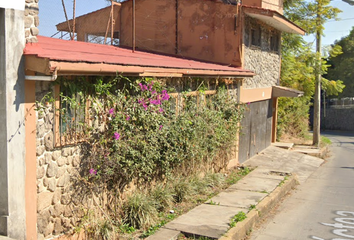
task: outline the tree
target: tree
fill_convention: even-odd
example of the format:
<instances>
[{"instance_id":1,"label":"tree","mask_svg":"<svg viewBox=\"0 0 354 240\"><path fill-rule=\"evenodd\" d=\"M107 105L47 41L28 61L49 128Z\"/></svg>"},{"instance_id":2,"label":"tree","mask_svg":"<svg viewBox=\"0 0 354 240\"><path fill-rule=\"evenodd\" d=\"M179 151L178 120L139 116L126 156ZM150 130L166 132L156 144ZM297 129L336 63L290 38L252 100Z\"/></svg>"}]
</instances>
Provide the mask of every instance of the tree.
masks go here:
<instances>
[{"instance_id":1,"label":"tree","mask_svg":"<svg viewBox=\"0 0 354 240\"><path fill-rule=\"evenodd\" d=\"M316 0L313 2L308 2L301 0L288 0L284 2L284 8L286 16L306 30L307 34L316 34L316 54L312 53L310 49L306 47L302 38L298 36L291 38L284 38L283 43L284 50L283 51L283 65L286 64L281 70L286 71L287 64L291 64L291 59L298 59L297 60L301 59L306 63L293 70L298 71L298 79L292 79L299 84L299 80L307 76L307 79L312 79L315 83L313 90L311 84L306 86L310 88L307 92L310 93L314 90L314 128L313 145L319 145L320 135L320 99L322 76L326 71L328 67L325 63L321 54L321 36L323 35L324 25L325 22L330 19L335 19L340 11L339 9L329 6L331 0ZM341 82L324 80L325 83L324 88L336 91L336 90L340 91L344 88ZM286 73L282 72L282 82L286 77ZM291 45L297 50L292 50L286 45ZM308 98L297 107L301 107L304 103L307 106L306 102ZM287 84L285 79L285 84Z\"/></svg>"},{"instance_id":2,"label":"tree","mask_svg":"<svg viewBox=\"0 0 354 240\"><path fill-rule=\"evenodd\" d=\"M354 68L353 70L354 62L354 26L349 35L335 42L336 45L341 46L343 54L335 56L329 56L328 62L333 66L328 69L328 78L337 77L343 81L346 87L342 93L338 95L341 97L354 97ZM333 95L332 93L328 95Z\"/></svg>"}]
</instances>

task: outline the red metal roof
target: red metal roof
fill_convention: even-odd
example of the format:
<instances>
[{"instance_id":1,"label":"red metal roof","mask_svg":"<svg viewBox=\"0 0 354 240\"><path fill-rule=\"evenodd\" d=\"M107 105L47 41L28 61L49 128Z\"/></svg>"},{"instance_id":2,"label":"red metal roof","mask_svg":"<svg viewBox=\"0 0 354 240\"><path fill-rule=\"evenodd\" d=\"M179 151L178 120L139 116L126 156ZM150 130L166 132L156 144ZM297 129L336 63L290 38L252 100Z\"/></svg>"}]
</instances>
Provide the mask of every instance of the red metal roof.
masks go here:
<instances>
[{"instance_id":1,"label":"red metal roof","mask_svg":"<svg viewBox=\"0 0 354 240\"><path fill-rule=\"evenodd\" d=\"M250 76L254 75L252 71L246 70L239 68L185 59L150 53L139 51L132 52L132 50L112 46L74 41L70 41L40 36L38 36L38 43L27 43L24 51L24 55L29 56L34 56L41 58L48 59L52 61L58 61L78 63L99 63L115 65L148 67L182 69L208 70L217 71L230 72L231 75L235 75Z\"/></svg>"}]
</instances>

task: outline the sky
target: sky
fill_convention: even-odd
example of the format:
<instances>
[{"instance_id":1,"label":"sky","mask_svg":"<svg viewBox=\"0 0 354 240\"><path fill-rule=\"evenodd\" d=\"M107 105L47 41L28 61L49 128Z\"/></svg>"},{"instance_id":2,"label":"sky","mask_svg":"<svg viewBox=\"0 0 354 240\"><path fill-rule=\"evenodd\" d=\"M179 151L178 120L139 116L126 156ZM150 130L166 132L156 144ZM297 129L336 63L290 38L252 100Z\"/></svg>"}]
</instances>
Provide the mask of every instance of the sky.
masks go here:
<instances>
[{"instance_id":1,"label":"sky","mask_svg":"<svg viewBox=\"0 0 354 240\"><path fill-rule=\"evenodd\" d=\"M354 25L354 7L340 0L332 0L331 5L342 10L343 12L339 14L340 21L329 20L325 25L325 30L322 45L328 45L333 44L335 40L339 40L343 37L347 36ZM51 36L57 33L55 25L66 20L62 7L61 0L40 0L39 5L40 13L39 11L40 23L39 27L40 31L40 35L52 37ZM76 0L77 4L76 9L76 17L105 7L109 5L106 0ZM73 16L72 12L73 0L64 0L67 9L69 20ZM304 37L306 41L315 43L315 36L312 35Z\"/></svg>"}]
</instances>

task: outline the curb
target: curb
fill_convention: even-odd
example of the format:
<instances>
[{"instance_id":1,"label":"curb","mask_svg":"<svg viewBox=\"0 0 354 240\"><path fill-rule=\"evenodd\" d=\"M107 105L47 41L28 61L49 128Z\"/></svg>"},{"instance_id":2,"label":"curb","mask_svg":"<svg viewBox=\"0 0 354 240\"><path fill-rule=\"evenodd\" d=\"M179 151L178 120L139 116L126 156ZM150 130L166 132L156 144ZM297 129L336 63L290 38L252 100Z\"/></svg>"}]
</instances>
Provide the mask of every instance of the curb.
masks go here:
<instances>
[{"instance_id":1,"label":"curb","mask_svg":"<svg viewBox=\"0 0 354 240\"><path fill-rule=\"evenodd\" d=\"M249 235L253 228L262 218L266 217L273 208L278 204L281 199L297 185L299 184L296 175L292 175L282 184L280 185L260 202L256 206L256 208L247 213L247 218L241 222L238 222L235 227L230 229L223 237L219 238L219 240L240 240L244 239Z\"/></svg>"}]
</instances>

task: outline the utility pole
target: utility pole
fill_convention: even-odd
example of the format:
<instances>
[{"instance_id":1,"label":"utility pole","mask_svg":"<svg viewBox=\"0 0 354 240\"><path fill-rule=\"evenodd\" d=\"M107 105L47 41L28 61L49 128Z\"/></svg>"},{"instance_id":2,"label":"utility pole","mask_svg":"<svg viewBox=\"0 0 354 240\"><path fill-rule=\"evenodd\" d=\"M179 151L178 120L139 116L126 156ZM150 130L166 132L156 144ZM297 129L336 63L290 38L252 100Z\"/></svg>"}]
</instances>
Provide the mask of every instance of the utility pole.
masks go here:
<instances>
[{"instance_id":1,"label":"utility pole","mask_svg":"<svg viewBox=\"0 0 354 240\"><path fill-rule=\"evenodd\" d=\"M322 5L321 0L317 0L317 6L316 29L316 49L317 57L315 75L315 84L314 107L314 113L313 136L313 145L318 147L320 143L320 125L321 105L320 107L321 101L321 76L322 62L321 55L322 35L320 29L320 27L322 24L321 9Z\"/></svg>"}]
</instances>

